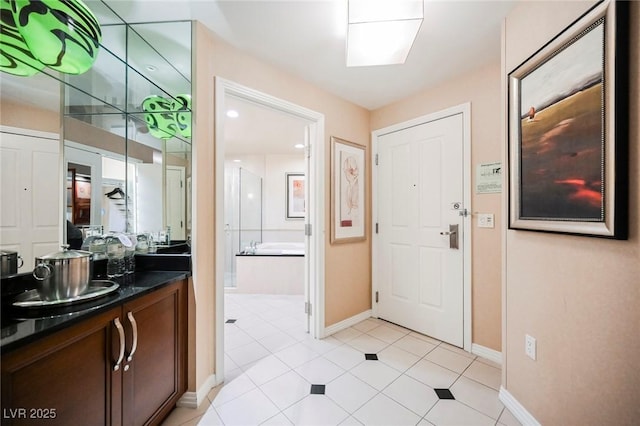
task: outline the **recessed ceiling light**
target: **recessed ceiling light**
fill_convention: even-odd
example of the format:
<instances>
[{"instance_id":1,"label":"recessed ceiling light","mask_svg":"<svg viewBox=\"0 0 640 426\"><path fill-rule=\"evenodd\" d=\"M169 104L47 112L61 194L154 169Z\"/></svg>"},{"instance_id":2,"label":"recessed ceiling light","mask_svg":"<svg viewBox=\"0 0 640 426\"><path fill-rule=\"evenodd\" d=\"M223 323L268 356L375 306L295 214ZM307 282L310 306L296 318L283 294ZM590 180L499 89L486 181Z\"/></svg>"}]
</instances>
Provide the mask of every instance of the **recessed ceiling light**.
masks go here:
<instances>
[{"instance_id":1,"label":"recessed ceiling light","mask_svg":"<svg viewBox=\"0 0 640 426\"><path fill-rule=\"evenodd\" d=\"M228 110L226 114L228 118L237 118L239 115L239 113L235 110Z\"/></svg>"},{"instance_id":2,"label":"recessed ceiling light","mask_svg":"<svg viewBox=\"0 0 640 426\"><path fill-rule=\"evenodd\" d=\"M241 161L240 159L234 159L233 162L238 163L242 162Z\"/></svg>"},{"instance_id":3,"label":"recessed ceiling light","mask_svg":"<svg viewBox=\"0 0 640 426\"><path fill-rule=\"evenodd\" d=\"M294 147L298 149L302 149L306 146L303 144L302 144L298 143L300 144L295 144Z\"/></svg>"},{"instance_id":4,"label":"recessed ceiling light","mask_svg":"<svg viewBox=\"0 0 640 426\"><path fill-rule=\"evenodd\" d=\"M145 67L148 71L153 72L157 70L157 67L154 66L149 64L150 65L146 65L146 67Z\"/></svg>"}]
</instances>

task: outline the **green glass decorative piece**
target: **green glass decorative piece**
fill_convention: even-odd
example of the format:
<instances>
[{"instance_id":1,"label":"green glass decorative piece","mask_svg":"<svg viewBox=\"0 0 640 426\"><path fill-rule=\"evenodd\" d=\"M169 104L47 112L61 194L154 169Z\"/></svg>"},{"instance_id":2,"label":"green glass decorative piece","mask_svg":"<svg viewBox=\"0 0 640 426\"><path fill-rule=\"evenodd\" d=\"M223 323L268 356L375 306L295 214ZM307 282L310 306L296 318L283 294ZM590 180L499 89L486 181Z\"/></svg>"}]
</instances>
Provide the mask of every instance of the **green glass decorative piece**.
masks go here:
<instances>
[{"instance_id":1,"label":"green glass decorative piece","mask_svg":"<svg viewBox=\"0 0 640 426\"><path fill-rule=\"evenodd\" d=\"M37 73L45 67L41 62L34 58L18 29L14 19L13 9L15 8L15 2L8 0L0 0L0 16L1 20L0 33L0 69L4 72L20 76L31 76Z\"/></svg>"},{"instance_id":2,"label":"green glass decorative piece","mask_svg":"<svg viewBox=\"0 0 640 426\"><path fill-rule=\"evenodd\" d=\"M171 109L171 102L163 97L154 95L152 95L145 98L142 103L142 108L145 113L144 117L149 129L150 134L155 137L162 139L169 139L175 136L177 130L177 126L175 120L175 115Z\"/></svg>"},{"instance_id":3,"label":"green glass decorative piece","mask_svg":"<svg viewBox=\"0 0 640 426\"><path fill-rule=\"evenodd\" d=\"M179 133L186 138L191 138L191 96L188 94L182 94L176 96L172 103L172 109L175 113L175 119Z\"/></svg>"},{"instance_id":4,"label":"green glass decorative piece","mask_svg":"<svg viewBox=\"0 0 640 426\"><path fill-rule=\"evenodd\" d=\"M19 31L34 57L47 66L55 70L69 74L81 74L90 69L97 57L102 35L98 21L91 11L79 0L15 0L14 17Z\"/></svg>"}]
</instances>

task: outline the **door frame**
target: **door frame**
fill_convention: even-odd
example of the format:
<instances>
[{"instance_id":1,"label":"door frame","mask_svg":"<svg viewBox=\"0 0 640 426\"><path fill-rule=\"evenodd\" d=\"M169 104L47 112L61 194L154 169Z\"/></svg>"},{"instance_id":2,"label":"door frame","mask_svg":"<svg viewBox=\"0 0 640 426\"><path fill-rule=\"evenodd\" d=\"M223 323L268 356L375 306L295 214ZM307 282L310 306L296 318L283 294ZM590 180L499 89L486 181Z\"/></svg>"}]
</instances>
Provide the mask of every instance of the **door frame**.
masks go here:
<instances>
[{"instance_id":1,"label":"door frame","mask_svg":"<svg viewBox=\"0 0 640 426\"><path fill-rule=\"evenodd\" d=\"M325 225L325 166L324 139L325 119L323 114L219 77L215 77L215 233L216 237L215 246L215 311L216 382L221 383L224 379L224 253L225 244L224 223L224 145L225 99L229 95L301 118L309 122L309 147L307 153L310 158L308 170L306 170L310 203L310 207L307 212L312 231L310 238L311 255L305 256L309 296L309 300L312 306L309 331L312 338L320 338L324 336L324 310L325 287L324 283Z\"/></svg>"},{"instance_id":2,"label":"door frame","mask_svg":"<svg viewBox=\"0 0 640 426\"><path fill-rule=\"evenodd\" d=\"M91 197L90 224L96 224L101 223L102 217L101 211L103 207L102 204L102 194L100 190L102 189L102 153L89 151L80 144L65 139L63 149L64 165L63 172L67 172L69 163L80 164L91 168ZM93 188L100 188L95 190ZM66 208L63 210L66 212Z\"/></svg>"},{"instance_id":3,"label":"door frame","mask_svg":"<svg viewBox=\"0 0 640 426\"><path fill-rule=\"evenodd\" d=\"M379 138L387 134L435 121L462 113L463 124L463 203L468 214L463 221L463 342L465 351L471 352L472 340L472 316L471 293L472 286L471 265L471 220L472 216L471 199L471 106L469 102L386 127L372 132L372 162L374 166L372 172L372 300L372 316L378 318L378 310L375 298L376 293L379 289L379 279L376 266L378 262L379 238L375 228L378 221L378 201L377 197L378 185L378 173L376 165L376 157L378 150Z\"/></svg>"}]
</instances>

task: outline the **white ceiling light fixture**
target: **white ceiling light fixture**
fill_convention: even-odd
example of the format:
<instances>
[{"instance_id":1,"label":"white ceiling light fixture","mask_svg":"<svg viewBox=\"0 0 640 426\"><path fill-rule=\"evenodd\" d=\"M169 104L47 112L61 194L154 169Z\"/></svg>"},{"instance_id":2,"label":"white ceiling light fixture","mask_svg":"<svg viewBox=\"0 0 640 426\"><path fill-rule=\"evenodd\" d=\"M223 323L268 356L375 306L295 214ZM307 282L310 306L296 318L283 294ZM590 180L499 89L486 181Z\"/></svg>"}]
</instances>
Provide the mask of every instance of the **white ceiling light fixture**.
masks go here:
<instances>
[{"instance_id":1,"label":"white ceiling light fixture","mask_svg":"<svg viewBox=\"0 0 640 426\"><path fill-rule=\"evenodd\" d=\"M404 63L421 26L424 14L422 0L348 0L347 62L348 67L400 64Z\"/></svg>"},{"instance_id":2,"label":"white ceiling light fixture","mask_svg":"<svg viewBox=\"0 0 640 426\"><path fill-rule=\"evenodd\" d=\"M239 113L235 110L228 110L226 114L228 118L235 118L239 117Z\"/></svg>"},{"instance_id":3,"label":"white ceiling light fixture","mask_svg":"<svg viewBox=\"0 0 640 426\"><path fill-rule=\"evenodd\" d=\"M295 144L294 147L295 148L299 149L303 149L305 146L304 144L298 143L299 144Z\"/></svg>"}]
</instances>

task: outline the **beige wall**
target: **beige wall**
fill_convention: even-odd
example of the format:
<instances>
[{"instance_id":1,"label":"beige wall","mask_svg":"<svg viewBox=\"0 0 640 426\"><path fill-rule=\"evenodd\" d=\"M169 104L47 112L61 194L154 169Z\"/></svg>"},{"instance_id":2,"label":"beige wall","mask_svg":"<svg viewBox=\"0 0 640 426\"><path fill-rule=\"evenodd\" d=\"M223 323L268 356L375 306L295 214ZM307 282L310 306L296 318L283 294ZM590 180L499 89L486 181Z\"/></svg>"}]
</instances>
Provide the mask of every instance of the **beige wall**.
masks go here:
<instances>
[{"instance_id":1,"label":"beige wall","mask_svg":"<svg viewBox=\"0 0 640 426\"><path fill-rule=\"evenodd\" d=\"M69 117L64 117L64 139L82 144L118 154L125 155L125 149L128 156L146 163L153 163L153 152L160 152L141 143L131 140L125 141L125 138L77 119Z\"/></svg>"},{"instance_id":2,"label":"beige wall","mask_svg":"<svg viewBox=\"0 0 640 426\"><path fill-rule=\"evenodd\" d=\"M247 55L217 39L214 48L213 56L215 75L248 87L291 102L325 115L325 157L326 192L325 197L326 230L325 273L325 325L331 325L370 308L371 293L370 284L370 240L359 243L344 245L329 245L329 223L330 213L329 204L330 136L336 136L368 147L370 141L369 128L369 111L321 90L310 84ZM370 204L366 207L370 212Z\"/></svg>"},{"instance_id":3,"label":"beige wall","mask_svg":"<svg viewBox=\"0 0 640 426\"><path fill-rule=\"evenodd\" d=\"M640 153L638 146L640 135L640 89L639 85L640 55L640 2L631 2L631 37L620 42L631 52L630 83L628 89L631 101L629 110L617 111L630 119L630 143L629 240L625 241L520 231L507 231L505 247L505 322L503 386L540 422L545 425L564 424L596 425L611 424L637 424L640 414L640 372L638 365L640 350L640 241L638 233L640 221L638 197ZM551 38L587 10L590 4L583 2L554 2L551 8L548 3L525 2L509 14L505 26L505 75ZM537 361L527 358L524 353L524 337L527 333L537 338Z\"/></svg>"},{"instance_id":4,"label":"beige wall","mask_svg":"<svg viewBox=\"0 0 640 426\"><path fill-rule=\"evenodd\" d=\"M60 115L58 110L54 111L39 108L21 104L17 104L8 100L0 98L0 123L3 125L52 133L59 134L61 127L61 122ZM25 79L25 83L29 80Z\"/></svg>"},{"instance_id":5,"label":"beige wall","mask_svg":"<svg viewBox=\"0 0 640 426\"><path fill-rule=\"evenodd\" d=\"M193 286L190 290L189 305L189 374L188 389L193 392L201 388L215 371L215 233L214 220L215 216L214 171L214 95L212 54L214 47L209 31L196 21L192 31L193 36L192 77L193 108L192 123L194 131L192 138L193 210Z\"/></svg>"},{"instance_id":6,"label":"beige wall","mask_svg":"<svg viewBox=\"0 0 640 426\"><path fill-rule=\"evenodd\" d=\"M448 81L436 87L421 92L409 98L372 112L371 128L375 130L471 101L471 114L472 212L491 213L495 214L495 229L477 228L477 215L472 215L472 342L497 351L501 351L501 263L500 265L502 215L501 194L474 194L476 164L501 161L500 122L500 65L497 61L468 74Z\"/></svg>"},{"instance_id":7,"label":"beige wall","mask_svg":"<svg viewBox=\"0 0 640 426\"><path fill-rule=\"evenodd\" d=\"M360 243L331 246L329 242L329 204L330 136L336 136L368 147L370 142L369 111L352 104L241 52L218 39L198 22L196 26L195 61L195 117L194 159L197 169L195 173L197 185L194 197L194 208L197 216L195 251L197 259L194 265L195 298L192 305L196 312L190 327L195 327L195 355L190 358L190 380L189 389L193 391L201 387L207 378L214 370L214 329L215 285L213 264L215 235L214 228L215 212L214 207L214 126L213 83L215 75L326 115L324 144L326 164L325 173L327 183L325 197L326 213L325 288L325 325L330 325L370 309L371 293L370 262L370 239ZM370 213L370 204L366 207Z\"/></svg>"}]
</instances>

